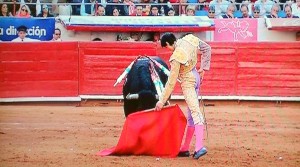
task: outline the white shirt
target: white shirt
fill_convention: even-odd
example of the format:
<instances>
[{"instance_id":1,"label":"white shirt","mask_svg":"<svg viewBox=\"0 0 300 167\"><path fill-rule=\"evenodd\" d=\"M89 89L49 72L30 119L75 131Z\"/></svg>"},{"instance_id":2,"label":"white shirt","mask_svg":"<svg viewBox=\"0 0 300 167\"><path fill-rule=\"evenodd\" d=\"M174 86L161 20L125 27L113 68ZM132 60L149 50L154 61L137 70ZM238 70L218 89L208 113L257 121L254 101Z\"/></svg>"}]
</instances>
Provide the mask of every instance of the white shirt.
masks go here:
<instances>
[{"instance_id":1,"label":"white shirt","mask_svg":"<svg viewBox=\"0 0 300 167\"><path fill-rule=\"evenodd\" d=\"M19 37L14 39L13 38L12 42L31 42L40 41L40 40L28 38L24 37L26 38L22 39Z\"/></svg>"},{"instance_id":2,"label":"white shirt","mask_svg":"<svg viewBox=\"0 0 300 167\"><path fill-rule=\"evenodd\" d=\"M292 15L300 17L300 7L297 6L297 3L293 3L291 6L292 10Z\"/></svg>"}]
</instances>

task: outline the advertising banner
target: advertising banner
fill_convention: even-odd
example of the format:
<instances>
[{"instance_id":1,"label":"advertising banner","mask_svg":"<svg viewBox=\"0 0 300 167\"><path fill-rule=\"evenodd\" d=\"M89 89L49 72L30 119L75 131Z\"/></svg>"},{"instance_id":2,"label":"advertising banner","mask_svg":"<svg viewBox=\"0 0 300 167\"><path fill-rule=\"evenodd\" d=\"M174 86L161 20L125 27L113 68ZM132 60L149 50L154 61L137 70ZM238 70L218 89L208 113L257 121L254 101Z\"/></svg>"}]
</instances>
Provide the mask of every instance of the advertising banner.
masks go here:
<instances>
[{"instance_id":1,"label":"advertising banner","mask_svg":"<svg viewBox=\"0 0 300 167\"><path fill-rule=\"evenodd\" d=\"M3 41L11 41L16 38L18 37L17 29L18 27L23 25L23 26L27 27L27 35L26 37L43 41L47 41L52 40L55 27L55 19L53 18L18 18L0 17L0 40Z\"/></svg>"},{"instance_id":2,"label":"advertising banner","mask_svg":"<svg viewBox=\"0 0 300 167\"><path fill-rule=\"evenodd\" d=\"M257 41L257 31L258 23L257 19L215 19L214 22L215 22L214 41L235 41L244 42L242 41L248 42L253 41Z\"/></svg>"}]
</instances>

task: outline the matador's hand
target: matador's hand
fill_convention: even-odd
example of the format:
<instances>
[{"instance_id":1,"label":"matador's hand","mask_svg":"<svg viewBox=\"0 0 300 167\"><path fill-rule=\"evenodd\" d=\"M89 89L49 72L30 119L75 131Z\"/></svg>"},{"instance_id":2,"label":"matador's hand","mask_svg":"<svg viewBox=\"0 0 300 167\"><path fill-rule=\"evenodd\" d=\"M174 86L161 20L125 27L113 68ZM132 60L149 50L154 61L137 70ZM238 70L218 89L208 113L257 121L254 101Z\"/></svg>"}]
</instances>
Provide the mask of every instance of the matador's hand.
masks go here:
<instances>
[{"instance_id":1,"label":"matador's hand","mask_svg":"<svg viewBox=\"0 0 300 167\"><path fill-rule=\"evenodd\" d=\"M155 111L160 111L163 107L164 104L162 102L158 101L156 104L155 109Z\"/></svg>"},{"instance_id":2,"label":"matador's hand","mask_svg":"<svg viewBox=\"0 0 300 167\"><path fill-rule=\"evenodd\" d=\"M200 75L202 81L204 78L205 71L203 69L199 69L198 72Z\"/></svg>"}]
</instances>

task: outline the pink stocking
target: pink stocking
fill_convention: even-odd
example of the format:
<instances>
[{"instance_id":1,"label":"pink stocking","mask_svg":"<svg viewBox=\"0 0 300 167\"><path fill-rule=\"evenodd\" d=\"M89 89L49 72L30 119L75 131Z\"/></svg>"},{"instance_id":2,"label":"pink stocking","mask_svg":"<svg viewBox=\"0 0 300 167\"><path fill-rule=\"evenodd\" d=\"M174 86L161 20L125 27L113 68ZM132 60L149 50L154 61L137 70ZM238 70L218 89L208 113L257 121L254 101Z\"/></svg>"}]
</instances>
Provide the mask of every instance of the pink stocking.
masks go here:
<instances>
[{"instance_id":1,"label":"pink stocking","mask_svg":"<svg viewBox=\"0 0 300 167\"><path fill-rule=\"evenodd\" d=\"M196 142L195 151L199 151L203 146L204 130L204 125L195 125L195 130Z\"/></svg>"},{"instance_id":2,"label":"pink stocking","mask_svg":"<svg viewBox=\"0 0 300 167\"><path fill-rule=\"evenodd\" d=\"M195 129L195 127L193 126L188 126L187 129L185 141L183 145L180 150L181 151L188 151L189 149L190 143L194 133Z\"/></svg>"}]
</instances>

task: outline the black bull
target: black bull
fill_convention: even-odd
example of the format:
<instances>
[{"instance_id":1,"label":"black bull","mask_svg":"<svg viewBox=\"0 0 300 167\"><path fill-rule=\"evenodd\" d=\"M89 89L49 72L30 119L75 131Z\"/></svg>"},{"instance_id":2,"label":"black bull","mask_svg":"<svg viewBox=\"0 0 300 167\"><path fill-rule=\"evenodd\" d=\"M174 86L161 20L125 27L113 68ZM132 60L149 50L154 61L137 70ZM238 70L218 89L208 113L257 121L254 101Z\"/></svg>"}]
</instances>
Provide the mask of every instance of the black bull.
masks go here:
<instances>
[{"instance_id":1,"label":"black bull","mask_svg":"<svg viewBox=\"0 0 300 167\"><path fill-rule=\"evenodd\" d=\"M150 61L148 58L139 58L133 65L130 71L127 76L126 80L123 86L124 108L124 112L126 117L130 114L135 112L144 110L154 108L157 101L158 101L157 96L157 92L153 82L151 78L151 74L149 68L151 59ZM163 85L165 86L166 82L167 82L168 76L165 74L163 72L159 67L155 66L155 69L157 72ZM153 57L151 58L155 60L168 69L167 65L163 60L158 57ZM125 97L129 94L138 94L138 98L136 99L128 99Z\"/></svg>"}]
</instances>

